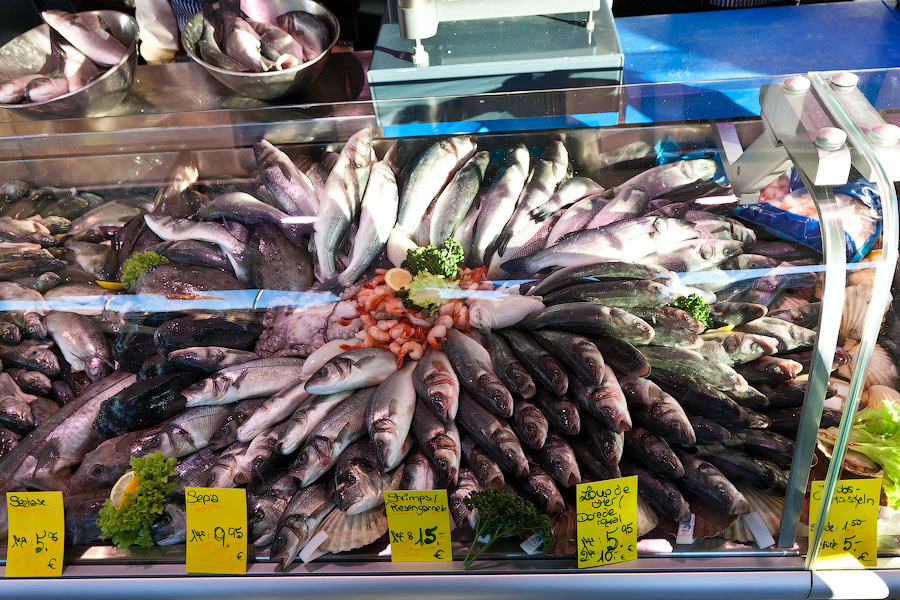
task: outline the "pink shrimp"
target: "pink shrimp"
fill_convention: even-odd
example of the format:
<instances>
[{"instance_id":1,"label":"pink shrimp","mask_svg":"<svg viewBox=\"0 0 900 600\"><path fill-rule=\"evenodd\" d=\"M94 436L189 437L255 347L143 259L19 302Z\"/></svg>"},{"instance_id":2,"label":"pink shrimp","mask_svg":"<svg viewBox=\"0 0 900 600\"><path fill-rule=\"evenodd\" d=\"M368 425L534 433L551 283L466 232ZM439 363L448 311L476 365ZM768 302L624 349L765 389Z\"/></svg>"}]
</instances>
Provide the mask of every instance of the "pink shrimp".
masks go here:
<instances>
[{"instance_id":1,"label":"pink shrimp","mask_svg":"<svg viewBox=\"0 0 900 600\"><path fill-rule=\"evenodd\" d=\"M377 323L374 318L367 314L360 314L360 318L366 327L375 326Z\"/></svg>"},{"instance_id":2,"label":"pink shrimp","mask_svg":"<svg viewBox=\"0 0 900 600\"><path fill-rule=\"evenodd\" d=\"M471 331L469 320L468 307L464 305L460 305L454 316L454 324L455 328L467 331Z\"/></svg>"},{"instance_id":3,"label":"pink shrimp","mask_svg":"<svg viewBox=\"0 0 900 600\"><path fill-rule=\"evenodd\" d=\"M390 337L395 339L403 337L409 338L413 336L415 332L414 328L407 324L401 323L396 325L389 330Z\"/></svg>"},{"instance_id":4,"label":"pink shrimp","mask_svg":"<svg viewBox=\"0 0 900 600\"><path fill-rule=\"evenodd\" d=\"M381 330L375 326L370 326L367 330L367 334L377 343L387 343L391 341L391 337L388 333Z\"/></svg>"},{"instance_id":5,"label":"pink shrimp","mask_svg":"<svg viewBox=\"0 0 900 600\"><path fill-rule=\"evenodd\" d=\"M441 345L446 339L447 331L447 327L441 324L437 324L429 330L426 339L429 345L436 349L440 349Z\"/></svg>"},{"instance_id":6,"label":"pink shrimp","mask_svg":"<svg viewBox=\"0 0 900 600\"><path fill-rule=\"evenodd\" d=\"M403 306L403 300L400 298L395 296L388 299L380 309L390 314L401 315L407 314L410 310Z\"/></svg>"},{"instance_id":7,"label":"pink shrimp","mask_svg":"<svg viewBox=\"0 0 900 600\"><path fill-rule=\"evenodd\" d=\"M435 326L443 326L447 329L453 328L454 323L453 322L453 317L450 315L441 315L437 320Z\"/></svg>"},{"instance_id":8,"label":"pink shrimp","mask_svg":"<svg viewBox=\"0 0 900 600\"><path fill-rule=\"evenodd\" d=\"M414 341L410 341L403 344L402 351L412 359L417 360L421 359L424 352L423 344Z\"/></svg>"},{"instance_id":9,"label":"pink shrimp","mask_svg":"<svg viewBox=\"0 0 900 600\"><path fill-rule=\"evenodd\" d=\"M399 319L394 319L392 320L379 320L375 325L382 331L388 331L399 323Z\"/></svg>"},{"instance_id":10,"label":"pink shrimp","mask_svg":"<svg viewBox=\"0 0 900 600\"><path fill-rule=\"evenodd\" d=\"M456 308L460 305L460 300L454 300L440 306L439 311L439 315L452 315L456 312Z\"/></svg>"},{"instance_id":11,"label":"pink shrimp","mask_svg":"<svg viewBox=\"0 0 900 600\"><path fill-rule=\"evenodd\" d=\"M423 327L427 328L432 326L432 321L433 317L430 316L426 318L419 316L420 312L419 314L411 314L407 315L407 318L411 324L416 326Z\"/></svg>"}]
</instances>

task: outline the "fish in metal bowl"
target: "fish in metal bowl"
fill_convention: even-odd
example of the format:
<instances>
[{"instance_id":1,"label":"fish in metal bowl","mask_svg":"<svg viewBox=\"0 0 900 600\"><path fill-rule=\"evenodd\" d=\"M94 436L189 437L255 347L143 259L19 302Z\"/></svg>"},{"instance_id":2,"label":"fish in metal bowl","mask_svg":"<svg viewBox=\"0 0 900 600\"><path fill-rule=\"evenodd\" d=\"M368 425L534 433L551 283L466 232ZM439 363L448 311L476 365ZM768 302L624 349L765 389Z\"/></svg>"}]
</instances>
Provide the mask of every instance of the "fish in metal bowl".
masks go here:
<instances>
[{"instance_id":1,"label":"fish in metal bowl","mask_svg":"<svg viewBox=\"0 0 900 600\"><path fill-rule=\"evenodd\" d=\"M190 57L202 66L218 81L242 95L263 100L271 100L295 93L319 75L339 36L339 25L335 16L326 8L313 0L268 0L258 5L254 15L244 14L235 1L223 1L216 3L203 4L204 8L190 19L182 33L182 44Z\"/></svg>"},{"instance_id":2,"label":"fish in metal bowl","mask_svg":"<svg viewBox=\"0 0 900 600\"><path fill-rule=\"evenodd\" d=\"M15 38L0 48L0 107L34 119L104 116L108 114L125 98L133 84L137 58L137 25L133 17L120 12L105 10L81 12L76 14L52 10L41 13L45 23Z\"/></svg>"}]
</instances>

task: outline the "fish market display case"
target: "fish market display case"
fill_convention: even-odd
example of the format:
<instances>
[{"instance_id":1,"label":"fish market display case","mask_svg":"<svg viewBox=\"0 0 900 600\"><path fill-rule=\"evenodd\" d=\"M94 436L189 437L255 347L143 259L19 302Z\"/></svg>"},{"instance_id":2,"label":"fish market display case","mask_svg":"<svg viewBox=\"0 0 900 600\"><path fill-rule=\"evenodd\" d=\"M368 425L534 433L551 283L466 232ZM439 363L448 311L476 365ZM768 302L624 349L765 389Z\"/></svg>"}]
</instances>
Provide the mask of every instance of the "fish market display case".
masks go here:
<instances>
[{"instance_id":1,"label":"fish market display case","mask_svg":"<svg viewBox=\"0 0 900 600\"><path fill-rule=\"evenodd\" d=\"M64 490L69 546L61 579L2 579L0 590L10 597L192 596L546 597L550 593L643 597L834 597L896 588L891 534L880 539L877 582L849 575L858 587L843 593L808 553L809 481L825 479L825 501L834 491L858 405L899 399L892 296L898 246L896 144L890 124L900 122L900 75L883 72L851 74L431 98L378 112L370 102L0 123L0 273L2 362L0 483L5 491ZM248 487L250 551L246 576L185 575L183 486ZM179 460L178 486L152 529L156 547L123 551L97 539L96 514L131 457L158 450ZM639 476L637 560L578 570L574 484L621 476ZM381 489L449 489L454 562L391 563ZM474 517L461 501L470 491L494 487L523 495L549 516L556 542L544 554L525 555L516 536L499 542L468 569L462 567ZM423 260L404 300L384 278L412 249L451 238L461 242L451 268ZM871 476L881 469L851 453L850 472ZM688 540L676 539L679 521L694 521ZM302 548L317 532L328 534L318 548Z\"/></svg>"}]
</instances>

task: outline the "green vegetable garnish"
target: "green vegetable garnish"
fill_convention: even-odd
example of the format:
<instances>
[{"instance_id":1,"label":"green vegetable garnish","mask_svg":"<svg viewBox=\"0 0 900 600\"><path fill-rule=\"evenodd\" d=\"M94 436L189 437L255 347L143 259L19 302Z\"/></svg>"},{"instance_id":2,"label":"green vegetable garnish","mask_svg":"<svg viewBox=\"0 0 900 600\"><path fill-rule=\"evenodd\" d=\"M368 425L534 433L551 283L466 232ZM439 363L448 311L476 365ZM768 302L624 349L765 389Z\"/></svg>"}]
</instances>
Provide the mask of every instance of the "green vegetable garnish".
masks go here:
<instances>
[{"instance_id":1,"label":"green vegetable garnish","mask_svg":"<svg viewBox=\"0 0 900 600\"><path fill-rule=\"evenodd\" d=\"M546 552L553 546L554 539L549 518L539 512L531 502L517 495L494 489L471 492L463 501L468 509L477 511L476 538L470 547L464 562L464 569L470 568L474 561L495 542L506 535L519 532L537 533L543 537L543 547ZM473 551L478 543L477 539L490 536L489 540L473 555Z\"/></svg>"},{"instance_id":2,"label":"green vegetable garnish","mask_svg":"<svg viewBox=\"0 0 900 600\"><path fill-rule=\"evenodd\" d=\"M169 264L169 259L153 251L145 251L134 254L124 261L121 270L122 271L121 282L126 288L130 288L137 280L149 267L160 264Z\"/></svg>"},{"instance_id":3,"label":"green vegetable garnish","mask_svg":"<svg viewBox=\"0 0 900 600\"><path fill-rule=\"evenodd\" d=\"M700 295L696 294L691 294L688 296L684 296L677 299L670 306L676 307L692 314L693 317L703 325L706 330L714 327L714 323L709 311L709 307Z\"/></svg>"},{"instance_id":4,"label":"green vegetable garnish","mask_svg":"<svg viewBox=\"0 0 900 600\"><path fill-rule=\"evenodd\" d=\"M449 281L443 277L423 271L413 277L408 288L399 290L396 294L402 298L406 307L412 309L427 309L433 314L439 309L441 305L453 300L453 296L443 293L444 290L458 290L459 288L455 281Z\"/></svg>"},{"instance_id":5,"label":"green vegetable garnish","mask_svg":"<svg viewBox=\"0 0 900 600\"><path fill-rule=\"evenodd\" d=\"M129 498L130 502L117 509L108 498L100 509L97 524L101 531L101 539L111 539L118 548L127 549L131 546L152 547L151 525L162 511L166 497L174 489L176 472L174 468L178 461L173 458L167 458L159 451L140 458L132 456L130 463L135 472L139 485L134 496Z\"/></svg>"},{"instance_id":6,"label":"green vegetable garnish","mask_svg":"<svg viewBox=\"0 0 900 600\"><path fill-rule=\"evenodd\" d=\"M863 454L879 465L884 470L883 487L889 506L896 510L900 510L900 405L893 402L885 402L881 407L864 409L859 412L849 440L848 449ZM833 446L838 432L838 426L819 431L819 439Z\"/></svg>"},{"instance_id":7,"label":"green vegetable garnish","mask_svg":"<svg viewBox=\"0 0 900 600\"><path fill-rule=\"evenodd\" d=\"M452 238L448 238L441 246L431 245L408 250L406 260L400 265L409 271L414 276L423 271L449 279L455 279L458 274L458 267L464 263L465 253L459 242Z\"/></svg>"}]
</instances>

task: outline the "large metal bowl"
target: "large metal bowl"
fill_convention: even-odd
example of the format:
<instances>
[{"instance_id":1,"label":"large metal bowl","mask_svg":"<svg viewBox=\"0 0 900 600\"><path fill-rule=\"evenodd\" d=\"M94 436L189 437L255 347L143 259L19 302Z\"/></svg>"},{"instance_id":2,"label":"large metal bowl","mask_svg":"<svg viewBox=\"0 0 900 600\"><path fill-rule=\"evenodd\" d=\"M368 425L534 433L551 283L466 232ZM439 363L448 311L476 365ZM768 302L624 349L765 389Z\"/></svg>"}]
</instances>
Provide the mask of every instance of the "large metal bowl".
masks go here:
<instances>
[{"instance_id":1,"label":"large metal bowl","mask_svg":"<svg viewBox=\"0 0 900 600\"><path fill-rule=\"evenodd\" d=\"M331 36L325 51L314 59L292 68L284 70L259 73L230 71L204 62L199 56L196 45L203 33L203 16L201 12L192 16L182 31L182 44L189 56L208 71L219 82L242 95L258 99L269 100L280 98L297 92L319 75L338 39L340 30L338 21L332 12L314 0L267 0L265 8L268 14L278 16L291 11L304 11L313 15L321 20L329 30Z\"/></svg>"},{"instance_id":2,"label":"large metal bowl","mask_svg":"<svg viewBox=\"0 0 900 600\"><path fill-rule=\"evenodd\" d=\"M132 87L137 60L137 24L134 18L118 11L98 10L78 14L97 15L107 24L112 35L124 44L127 49L126 55L122 60L85 86L75 91L47 101L32 103L10 104L0 104L0 108L7 109L32 119L90 117L106 115L124 99ZM0 48L0 81L6 81L20 76L39 72L50 53L49 25L43 24L15 38Z\"/></svg>"}]
</instances>

